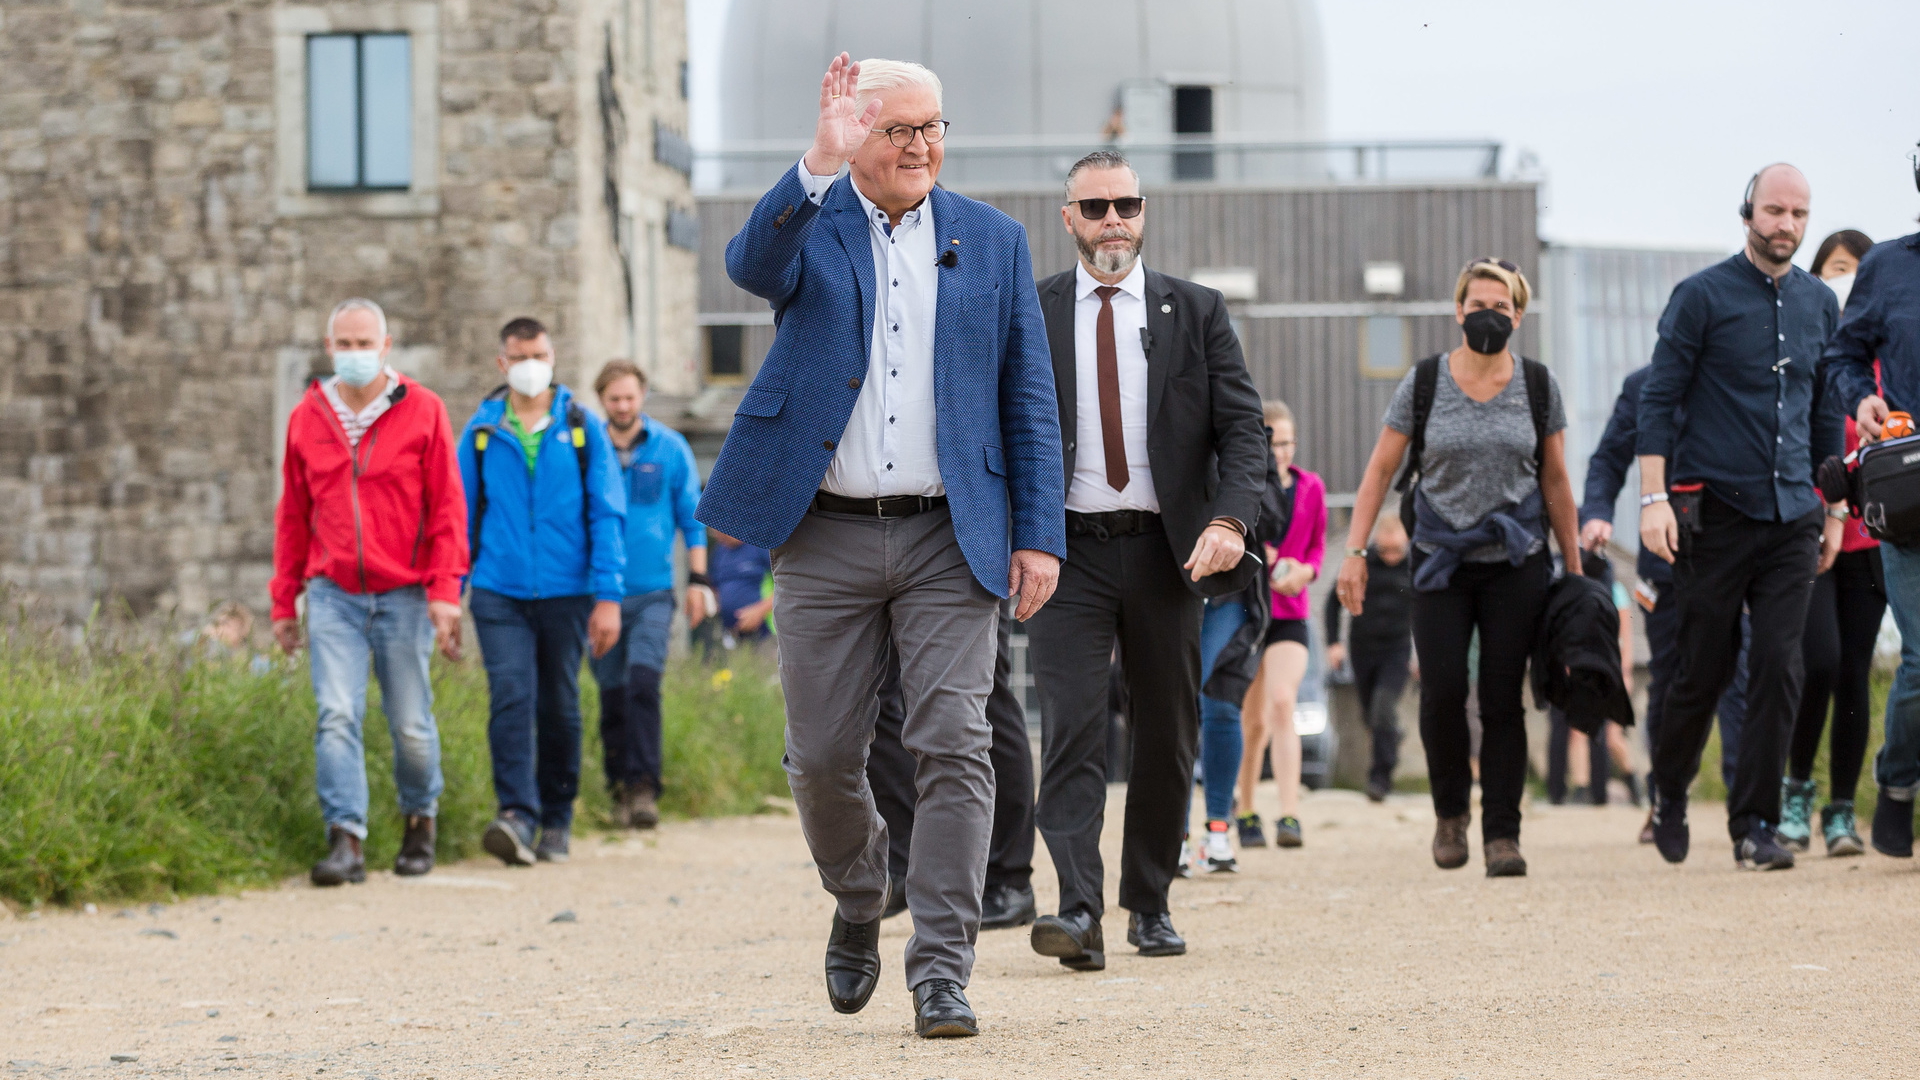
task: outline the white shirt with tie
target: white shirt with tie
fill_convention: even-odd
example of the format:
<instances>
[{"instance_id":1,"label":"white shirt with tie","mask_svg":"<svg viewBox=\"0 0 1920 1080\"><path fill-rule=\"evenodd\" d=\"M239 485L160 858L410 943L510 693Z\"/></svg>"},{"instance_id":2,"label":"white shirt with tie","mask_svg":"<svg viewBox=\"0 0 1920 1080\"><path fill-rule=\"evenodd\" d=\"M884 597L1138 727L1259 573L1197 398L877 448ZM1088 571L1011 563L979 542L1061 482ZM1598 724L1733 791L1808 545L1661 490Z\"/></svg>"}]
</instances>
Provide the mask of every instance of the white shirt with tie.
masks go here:
<instances>
[{"instance_id":1,"label":"white shirt with tie","mask_svg":"<svg viewBox=\"0 0 1920 1080\"><path fill-rule=\"evenodd\" d=\"M1115 491L1108 481L1099 398L1097 324L1102 302L1095 290L1103 285L1076 262L1074 325L1076 394L1075 465L1065 503L1067 510L1085 513L1125 510L1160 511L1148 461L1147 442L1148 371L1143 339L1147 318L1144 265L1137 261L1110 299L1113 315L1121 421L1129 481L1123 490Z\"/></svg>"},{"instance_id":2,"label":"white shirt with tie","mask_svg":"<svg viewBox=\"0 0 1920 1080\"><path fill-rule=\"evenodd\" d=\"M930 197L904 215L898 225L888 229L889 216L866 197L848 174L869 225L876 291L869 364L852 412L821 485L828 492L852 498L945 494L937 457L934 387L934 335L938 288L938 242ZM798 174L810 200L819 205L836 178L812 176L802 159Z\"/></svg>"}]
</instances>

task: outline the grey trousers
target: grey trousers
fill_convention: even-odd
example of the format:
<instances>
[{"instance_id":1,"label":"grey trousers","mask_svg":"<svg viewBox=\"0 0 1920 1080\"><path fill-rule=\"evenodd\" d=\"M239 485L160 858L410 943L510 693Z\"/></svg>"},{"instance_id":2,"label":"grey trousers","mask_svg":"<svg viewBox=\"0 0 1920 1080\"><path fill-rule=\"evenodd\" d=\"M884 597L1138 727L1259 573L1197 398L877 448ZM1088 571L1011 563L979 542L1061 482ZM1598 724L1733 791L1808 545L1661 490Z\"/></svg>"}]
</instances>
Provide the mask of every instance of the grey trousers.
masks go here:
<instances>
[{"instance_id":1,"label":"grey trousers","mask_svg":"<svg viewBox=\"0 0 1920 1080\"><path fill-rule=\"evenodd\" d=\"M909 988L934 977L967 984L973 964L995 798L986 702L993 686L998 600L975 579L955 538L949 512L944 508L892 521L814 511L806 516L787 543L773 550L774 609L787 714L785 766L804 833L824 886L848 921L866 922L882 915L888 876L888 835L867 780L865 766L878 712L877 693L889 640L898 654L905 713L900 739L916 760L916 796L907 897L915 932L906 945L905 972Z\"/></svg>"}]
</instances>

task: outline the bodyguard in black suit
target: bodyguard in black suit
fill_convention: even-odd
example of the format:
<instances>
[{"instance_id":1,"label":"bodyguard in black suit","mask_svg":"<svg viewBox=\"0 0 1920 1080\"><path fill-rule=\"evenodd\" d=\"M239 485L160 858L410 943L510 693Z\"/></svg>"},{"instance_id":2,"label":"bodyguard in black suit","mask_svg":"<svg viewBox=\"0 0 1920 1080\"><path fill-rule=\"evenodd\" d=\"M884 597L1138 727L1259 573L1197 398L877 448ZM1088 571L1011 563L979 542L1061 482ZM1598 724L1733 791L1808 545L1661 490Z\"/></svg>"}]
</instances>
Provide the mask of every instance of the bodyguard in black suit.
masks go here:
<instances>
[{"instance_id":1,"label":"bodyguard in black suit","mask_svg":"<svg viewBox=\"0 0 1920 1080\"><path fill-rule=\"evenodd\" d=\"M1043 715L1042 773L1036 818L1060 877L1060 913L1035 922L1033 948L1077 971L1104 968L1101 836L1106 800L1106 742L1109 663L1118 644L1131 705L1132 763L1127 792L1119 904L1131 912L1128 937L1144 956L1177 955L1186 951L1168 916L1168 889L1177 867L1198 736L1199 646L1203 597L1241 590L1262 565L1248 554L1268 464L1260 403L1218 292L1142 268L1138 260L1145 217L1137 176L1122 156L1102 151L1083 158L1069 173L1063 219L1081 254L1078 267L1039 283L1058 394L1067 492L1068 555L1055 596L1028 624L1031 659Z\"/></svg>"}]
</instances>

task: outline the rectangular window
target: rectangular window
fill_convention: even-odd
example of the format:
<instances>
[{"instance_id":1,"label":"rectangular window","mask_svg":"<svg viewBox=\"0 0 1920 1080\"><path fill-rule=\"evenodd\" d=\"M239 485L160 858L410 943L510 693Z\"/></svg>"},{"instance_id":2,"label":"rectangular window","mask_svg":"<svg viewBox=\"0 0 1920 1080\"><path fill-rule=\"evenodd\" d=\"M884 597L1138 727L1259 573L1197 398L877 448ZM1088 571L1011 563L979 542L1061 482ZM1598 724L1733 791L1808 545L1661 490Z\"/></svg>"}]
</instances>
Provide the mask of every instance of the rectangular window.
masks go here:
<instances>
[{"instance_id":1,"label":"rectangular window","mask_svg":"<svg viewBox=\"0 0 1920 1080\"><path fill-rule=\"evenodd\" d=\"M308 190L321 191L407 190L412 184L412 129L413 98L410 36L405 33L326 33L307 36Z\"/></svg>"},{"instance_id":2,"label":"rectangular window","mask_svg":"<svg viewBox=\"0 0 1920 1080\"><path fill-rule=\"evenodd\" d=\"M1206 86L1179 86L1174 89L1174 134L1179 135L1210 135L1214 129L1213 106L1213 88ZM1215 178L1215 162L1212 150L1183 150L1176 152L1174 163L1175 180L1211 180Z\"/></svg>"},{"instance_id":3,"label":"rectangular window","mask_svg":"<svg viewBox=\"0 0 1920 1080\"><path fill-rule=\"evenodd\" d=\"M740 382L744 377L744 327L739 325L715 325L708 328L709 359L708 370L709 380L716 383Z\"/></svg>"},{"instance_id":4,"label":"rectangular window","mask_svg":"<svg viewBox=\"0 0 1920 1080\"><path fill-rule=\"evenodd\" d=\"M1397 379L1403 376L1409 366L1409 339L1403 317L1392 315L1371 315L1361 319L1360 348L1360 366L1363 377L1375 379Z\"/></svg>"}]
</instances>

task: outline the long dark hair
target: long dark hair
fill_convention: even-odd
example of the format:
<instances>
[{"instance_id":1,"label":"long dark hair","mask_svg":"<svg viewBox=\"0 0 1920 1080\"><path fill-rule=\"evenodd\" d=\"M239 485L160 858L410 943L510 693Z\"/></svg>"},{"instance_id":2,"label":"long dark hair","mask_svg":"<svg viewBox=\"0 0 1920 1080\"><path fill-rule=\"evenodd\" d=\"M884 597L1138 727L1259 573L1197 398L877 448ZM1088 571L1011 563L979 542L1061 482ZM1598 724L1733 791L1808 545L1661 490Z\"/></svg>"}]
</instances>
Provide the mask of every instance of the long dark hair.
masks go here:
<instances>
[{"instance_id":1,"label":"long dark hair","mask_svg":"<svg viewBox=\"0 0 1920 1080\"><path fill-rule=\"evenodd\" d=\"M1837 248L1843 247L1857 260L1861 259L1873 245L1871 239L1861 231L1852 229L1844 229L1829 235L1820 245L1810 267L1810 273L1818 277L1826 262Z\"/></svg>"}]
</instances>

